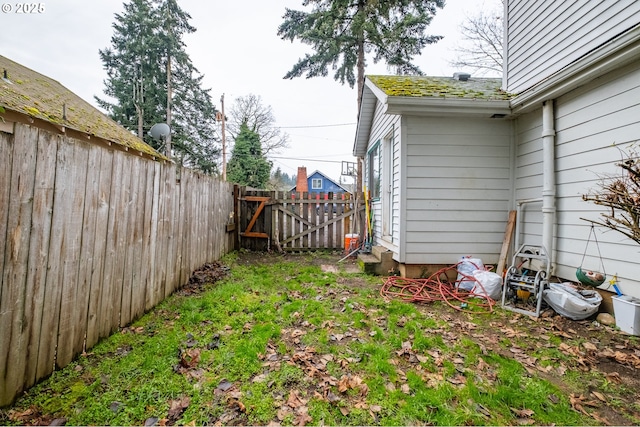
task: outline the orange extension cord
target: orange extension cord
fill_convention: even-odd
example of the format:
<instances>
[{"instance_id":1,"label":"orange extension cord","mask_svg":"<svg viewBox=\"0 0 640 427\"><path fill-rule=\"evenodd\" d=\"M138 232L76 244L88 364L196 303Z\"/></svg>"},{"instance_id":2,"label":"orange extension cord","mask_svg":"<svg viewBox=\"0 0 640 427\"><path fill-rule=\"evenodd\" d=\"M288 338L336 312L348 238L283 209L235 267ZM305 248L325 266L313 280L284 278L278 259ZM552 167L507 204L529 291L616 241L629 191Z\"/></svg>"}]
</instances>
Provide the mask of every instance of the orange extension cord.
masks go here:
<instances>
[{"instance_id":1,"label":"orange extension cord","mask_svg":"<svg viewBox=\"0 0 640 427\"><path fill-rule=\"evenodd\" d=\"M496 301L489 297L482 284L473 277L457 271L458 264L441 269L427 279L413 279L391 276L387 278L380 291L381 297L396 298L409 302L417 302L428 303L436 301L443 301L454 309L464 312L473 313L482 313L482 310L465 310L466 307L479 307L487 313L492 312ZM454 272L465 280L472 281L479 285L481 292L470 292L457 288L458 280L455 284L448 281L447 274Z\"/></svg>"}]
</instances>

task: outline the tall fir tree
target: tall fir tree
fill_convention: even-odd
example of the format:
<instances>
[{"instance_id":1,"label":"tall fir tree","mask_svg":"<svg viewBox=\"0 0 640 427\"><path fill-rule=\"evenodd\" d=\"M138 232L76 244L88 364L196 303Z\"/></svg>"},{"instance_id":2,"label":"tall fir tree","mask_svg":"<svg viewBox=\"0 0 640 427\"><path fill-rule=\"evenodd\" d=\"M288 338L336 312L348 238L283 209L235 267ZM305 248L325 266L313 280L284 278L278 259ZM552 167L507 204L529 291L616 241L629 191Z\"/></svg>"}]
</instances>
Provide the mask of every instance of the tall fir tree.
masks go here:
<instances>
[{"instance_id":1,"label":"tall fir tree","mask_svg":"<svg viewBox=\"0 0 640 427\"><path fill-rule=\"evenodd\" d=\"M185 50L185 46L182 37L197 30L189 24L191 16L179 7L176 0L157 0L159 4L158 10L164 21L163 31L161 37L165 49L163 58L166 69L167 81L167 120L171 120L172 127L175 131L172 140L177 159L182 164L209 173L216 171L218 158L220 154L219 139L214 125L216 110L212 102L209 89L202 89L203 77L192 63Z\"/></svg>"},{"instance_id":2,"label":"tall fir tree","mask_svg":"<svg viewBox=\"0 0 640 427\"><path fill-rule=\"evenodd\" d=\"M443 37L426 35L425 31L436 12L436 8L444 7L445 0L303 0L303 6L313 5L310 12L287 9L283 17L285 21L278 27L278 35L283 39L292 41L296 39L311 46L314 52L299 60L284 77L289 79L306 74L307 78L327 75L329 68L335 70L334 79L344 84L346 81L352 88L357 82L358 98L358 109L364 81L365 54L372 53L374 63L382 61L395 68L399 74L415 73L420 74L420 69L411 62L413 57L419 54L426 45L437 42Z\"/></svg>"},{"instance_id":3,"label":"tall fir tree","mask_svg":"<svg viewBox=\"0 0 640 427\"><path fill-rule=\"evenodd\" d=\"M421 74L421 70L411 62L413 57L419 54L426 45L437 42L443 37L426 35L425 31L436 12L436 8L443 8L446 0L303 0L303 6L312 6L311 12L294 10L287 8L283 17L284 21L278 28L278 34L282 39L291 41L298 40L311 46L314 52L300 59L284 77L290 79L304 75L308 78L328 75L329 69L335 70L333 78L343 84L347 82L351 88L357 83L357 107L359 112L364 83L366 59L366 54L373 54L374 63L382 61L395 68L398 74ZM358 158L357 188L362 189L363 158Z\"/></svg>"},{"instance_id":4,"label":"tall fir tree","mask_svg":"<svg viewBox=\"0 0 640 427\"><path fill-rule=\"evenodd\" d=\"M236 138L231 158L228 163L227 168L227 176L229 181L239 184L261 189L266 188L270 177L271 163L263 156L259 134L249 129L246 123L240 126L240 130Z\"/></svg>"},{"instance_id":5,"label":"tall fir tree","mask_svg":"<svg viewBox=\"0 0 640 427\"><path fill-rule=\"evenodd\" d=\"M125 127L137 133L139 137L160 151L165 151L165 142L171 146L170 155L179 164L200 170L206 173L215 173L220 150L215 123L215 108L210 95L210 89L203 89L202 84L203 77L193 65L186 51L183 36L196 30L189 22L190 16L178 6L176 0L132 0L124 4L124 14L116 14L111 46L99 52L107 75L104 92L108 99L96 98L98 105L105 109L111 117ZM166 141L155 141L147 134L152 125L161 122L170 123L171 135Z\"/></svg>"},{"instance_id":6,"label":"tall fir tree","mask_svg":"<svg viewBox=\"0 0 640 427\"><path fill-rule=\"evenodd\" d=\"M156 31L159 25L158 17L150 0L134 0L124 4L124 14L115 14L115 21L113 25L114 33L111 39L111 47L98 51L107 75L104 92L113 102L95 97L98 105L106 110L112 118L123 126L137 133L138 137L145 139L144 124L154 121L156 117L158 86L152 83L157 73L154 62L158 54Z\"/></svg>"}]
</instances>

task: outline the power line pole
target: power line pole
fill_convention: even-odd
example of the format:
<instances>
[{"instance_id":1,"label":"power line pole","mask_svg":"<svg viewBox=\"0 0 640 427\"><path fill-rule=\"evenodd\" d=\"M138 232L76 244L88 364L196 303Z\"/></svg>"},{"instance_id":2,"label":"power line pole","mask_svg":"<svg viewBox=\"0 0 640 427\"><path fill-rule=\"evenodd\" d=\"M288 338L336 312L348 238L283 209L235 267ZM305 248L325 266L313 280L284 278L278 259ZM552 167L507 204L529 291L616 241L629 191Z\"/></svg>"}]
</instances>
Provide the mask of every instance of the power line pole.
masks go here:
<instances>
[{"instance_id":1,"label":"power line pole","mask_svg":"<svg viewBox=\"0 0 640 427\"><path fill-rule=\"evenodd\" d=\"M170 19L170 9L167 4L166 28L167 32L170 36L170 41L167 50L166 76L167 80L167 97L166 120L169 129L171 129L172 121L172 66L171 62L172 54L172 44L171 31L172 31ZM165 140L166 156L170 159L172 159L172 152L171 148L172 142L170 130Z\"/></svg>"},{"instance_id":2,"label":"power line pole","mask_svg":"<svg viewBox=\"0 0 640 427\"><path fill-rule=\"evenodd\" d=\"M171 73L171 58L170 53L168 56L166 69L167 79L167 103L166 118L167 124L171 129L172 117L172 96ZM166 156L171 159L172 157L171 146L172 142L171 137L171 133L170 131L166 137Z\"/></svg>"},{"instance_id":3,"label":"power line pole","mask_svg":"<svg viewBox=\"0 0 640 427\"><path fill-rule=\"evenodd\" d=\"M221 119L222 141L222 177L223 181L227 181L226 172L226 141L225 124L226 120L224 108L224 95L223 93L220 100L221 102Z\"/></svg>"}]
</instances>

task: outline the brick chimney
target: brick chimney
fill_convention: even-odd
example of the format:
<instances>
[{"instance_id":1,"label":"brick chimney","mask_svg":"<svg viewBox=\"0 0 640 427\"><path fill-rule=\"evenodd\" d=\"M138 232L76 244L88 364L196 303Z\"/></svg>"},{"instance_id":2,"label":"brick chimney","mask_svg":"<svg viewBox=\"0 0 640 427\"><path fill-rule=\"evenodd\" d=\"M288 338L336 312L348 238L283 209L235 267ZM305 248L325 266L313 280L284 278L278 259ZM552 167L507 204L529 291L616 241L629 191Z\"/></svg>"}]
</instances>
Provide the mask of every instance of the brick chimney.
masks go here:
<instances>
[{"instance_id":1,"label":"brick chimney","mask_svg":"<svg viewBox=\"0 0 640 427\"><path fill-rule=\"evenodd\" d=\"M302 166L304 167L298 167L297 177L296 184L296 189L297 193L308 192L307 172L306 167Z\"/></svg>"}]
</instances>

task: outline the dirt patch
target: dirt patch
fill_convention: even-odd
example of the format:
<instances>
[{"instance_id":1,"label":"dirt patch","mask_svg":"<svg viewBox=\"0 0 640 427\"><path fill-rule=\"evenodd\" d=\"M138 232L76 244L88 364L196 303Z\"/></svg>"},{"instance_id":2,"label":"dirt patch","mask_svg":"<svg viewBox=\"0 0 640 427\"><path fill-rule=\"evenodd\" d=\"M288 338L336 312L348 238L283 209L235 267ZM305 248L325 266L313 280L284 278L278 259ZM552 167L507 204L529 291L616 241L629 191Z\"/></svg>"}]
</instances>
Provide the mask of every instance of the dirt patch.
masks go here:
<instances>
[{"instance_id":1,"label":"dirt patch","mask_svg":"<svg viewBox=\"0 0 640 427\"><path fill-rule=\"evenodd\" d=\"M189 279L188 283L177 292L180 295L189 295L202 293L206 288L206 287L216 283L227 275L229 271L229 267L219 262L214 262L205 264L193 272L191 277Z\"/></svg>"}]
</instances>

